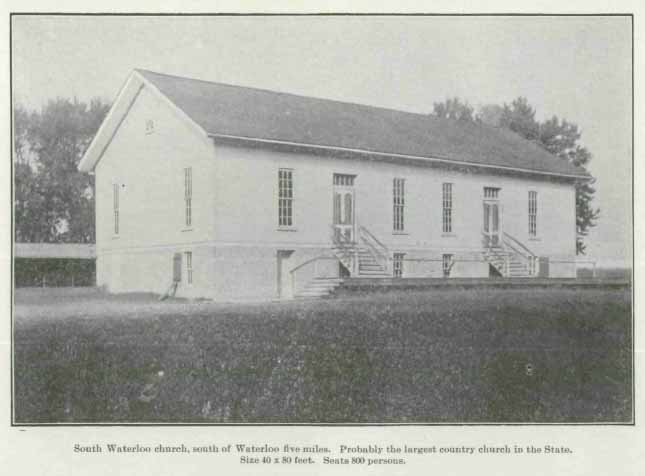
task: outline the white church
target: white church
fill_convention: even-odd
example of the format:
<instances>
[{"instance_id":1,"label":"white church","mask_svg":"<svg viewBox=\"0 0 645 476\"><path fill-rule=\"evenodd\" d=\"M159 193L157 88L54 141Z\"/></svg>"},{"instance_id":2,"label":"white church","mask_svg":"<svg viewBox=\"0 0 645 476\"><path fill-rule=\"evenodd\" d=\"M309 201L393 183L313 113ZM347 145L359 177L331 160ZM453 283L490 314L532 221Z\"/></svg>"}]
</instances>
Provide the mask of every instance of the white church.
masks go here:
<instances>
[{"instance_id":1,"label":"white church","mask_svg":"<svg viewBox=\"0 0 645 476\"><path fill-rule=\"evenodd\" d=\"M226 300L284 299L325 294L344 279L377 278L402 279L413 277L442 278L464 277L518 279L537 277L575 277L576 231L575 183L590 178L588 172L552 155L510 131L479 124L458 122L419 114L134 70L128 78L78 168L95 175L97 283L112 292L151 292Z\"/></svg>"}]
</instances>

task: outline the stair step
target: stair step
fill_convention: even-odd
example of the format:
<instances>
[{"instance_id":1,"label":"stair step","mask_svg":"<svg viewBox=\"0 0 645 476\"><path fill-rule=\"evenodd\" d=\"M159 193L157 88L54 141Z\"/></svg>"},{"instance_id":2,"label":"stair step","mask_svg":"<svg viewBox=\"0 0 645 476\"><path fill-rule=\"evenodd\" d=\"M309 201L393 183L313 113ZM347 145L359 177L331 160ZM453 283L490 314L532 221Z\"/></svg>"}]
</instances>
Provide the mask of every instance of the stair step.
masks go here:
<instances>
[{"instance_id":1,"label":"stair step","mask_svg":"<svg viewBox=\"0 0 645 476\"><path fill-rule=\"evenodd\" d=\"M306 286L329 287L331 287L339 285L341 281L332 281L334 282L326 281L322 281L313 280L306 284Z\"/></svg>"},{"instance_id":2,"label":"stair step","mask_svg":"<svg viewBox=\"0 0 645 476\"><path fill-rule=\"evenodd\" d=\"M335 284L318 284L314 283L312 284L307 284L307 286L305 286L305 289L315 290L319 290L323 291L328 289L332 289L339 285Z\"/></svg>"},{"instance_id":3,"label":"stair step","mask_svg":"<svg viewBox=\"0 0 645 476\"><path fill-rule=\"evenodd\" d=\"M311 296L316 295L321 296L319 295L324 295L328 294L328 291L314 290L304 290L297 293L295 294L299 296L306 295Z\"/></svg>"},{"instance_id":4,"label":"stair step","mask_svg":"<svg viewBox=\"0 0 645 476\"><path fill-rule=\"evenodd\" d=\"M316 277L310 281L299 291L294 294L294 299L304 299L323 298L329 296L331 292L343 282L343 278L333 277Z\"/></svg>"}]
</instances>

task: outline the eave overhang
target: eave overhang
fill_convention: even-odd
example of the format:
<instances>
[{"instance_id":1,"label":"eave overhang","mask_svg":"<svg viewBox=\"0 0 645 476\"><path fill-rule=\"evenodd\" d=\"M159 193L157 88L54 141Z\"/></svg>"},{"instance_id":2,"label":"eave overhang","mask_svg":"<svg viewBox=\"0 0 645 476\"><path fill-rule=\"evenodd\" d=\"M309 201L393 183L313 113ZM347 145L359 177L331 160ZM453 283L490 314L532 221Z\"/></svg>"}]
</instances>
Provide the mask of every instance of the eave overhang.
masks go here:
<instances>
[{"instance_id":1,"label":"eave overhang","mask_svg":"<svg viewBox=\"0 0 645 476\"><path fill-rule=\"evenodd\" d=\"M361 149L356 149L314 144L300 143L270 139L238 136L214 133L210 133L207 135L216 142L234 145L244 145L254 147L272 147L281 151L312 153L318 155L335 156L341 158L359 158L389 162L431 166L442 166L453 168L476 170L482 172L486 171L509 174L515 174L572 181L585 181L593 179L590 175L576 174L567 174L524 168L520 168L490 164L484 164L443 157L433 157L417 156Z\"/></svg>"}]
</instances>

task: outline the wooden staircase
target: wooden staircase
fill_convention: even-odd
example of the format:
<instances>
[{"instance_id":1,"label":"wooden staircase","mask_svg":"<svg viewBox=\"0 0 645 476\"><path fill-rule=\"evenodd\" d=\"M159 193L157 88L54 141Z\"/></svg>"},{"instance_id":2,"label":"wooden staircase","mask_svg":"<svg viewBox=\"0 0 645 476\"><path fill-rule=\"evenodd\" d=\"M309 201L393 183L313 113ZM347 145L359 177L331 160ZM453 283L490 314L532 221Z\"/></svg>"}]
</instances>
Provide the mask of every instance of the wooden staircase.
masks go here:
<instances>
[{"instance_id":1,"label":"wooden staircase","mask_svg":"<svg viewBox=\"0 0 645 476\"><path fill-rule=\"evenodd\" d=\"M484 257L489 264L498 271L501 276L506 277L531 277L527 264L515 253L504 250L501 248L492 248L484 252Z\"/></svg>"},{"instance_id":2,"label":"wooden staircase","mask_svg":"<svg viewBox=\"0 0 645 476\"><path fill-rule=\"evenodd\" d=\"M370 232L366 228L361 226L358 230L358 241L349 240L337 232L332 228L332 237L333 245L332 250L338 259L349 272L349 276L356 277L390 277L388 262L390 261L389 250Z\"/></svg>"},{"instance_id":3,"label":"wooden staircase","mask_svg":"<svg viewBox=\"0 0 645 476\"><path fill-rule=\"evenodd\" d=\"M369 277L385 277L389 276L386 266L376 258L372 252L367 248L358 248L357 252L358 254L358 276Z\"/></svg>"},{"instance_id":4,"label":"wooden staircase","mask_svg":"<svg viewBox=\"0 0 645 476\"><path fill-rule=\"evenodd\" d=\"M359 227L359 241L353 241L339 233L332 226L332 254L340 262L347 272L347 277L383 278L392 277L388 271L389 253L386 247L367 230L363 227ZM319 298L329 296L343 281L344 277L316 277L307 282L304 287L294 293L294 298L301 299ZM311 259L307 264L323 257ZM302 265L291 271L297 270Z\"/></svg>"},{"instance_id":5,"label":"wooden staircase","mask_svg":"<svg viewBox=\"0 0 645 476\"><path fill-rule=\"evenodd\" d=\"M299 299L310 299L327 297L343 282L342 278L331 278L319 277L313 279L306 284L304 288L295 294L294 298Z\"/></svg>"},{"instance_id":6,"label":"wooden staircase","mask_svg":"<svg viewBox=\"0 0 645 476\"><path fill-rule=\"evenodd\" d=\"M513 278L528 278L537 276L537 256L524 245L513 237L505 233L499 246L485 248L483 254L484 258L502 277Z\"/></svg>"}]
</instances>

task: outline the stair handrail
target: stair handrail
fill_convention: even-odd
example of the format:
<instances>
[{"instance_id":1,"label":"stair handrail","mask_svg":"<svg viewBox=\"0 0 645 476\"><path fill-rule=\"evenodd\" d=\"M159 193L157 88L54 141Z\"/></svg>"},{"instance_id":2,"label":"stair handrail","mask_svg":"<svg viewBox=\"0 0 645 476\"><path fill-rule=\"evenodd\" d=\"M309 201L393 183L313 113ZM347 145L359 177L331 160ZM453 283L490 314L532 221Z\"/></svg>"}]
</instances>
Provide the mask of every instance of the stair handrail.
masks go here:
<instances>
[{"instance_id":1,"label":"stair handrail","mask_svg":"<svg viewBox=\"0 0 645 476\"><path fill-rule=\"evenodd\" d=\"M364 240L364 243L370 251L372 255L376 260L378 262L379 260L383 262L382 265L383 266L387 269L387 264L390 259L389 255L387 255L375 248L374 244L373 244L366 240Z\"/></svg>"},{"instance_id":2,"label":"stair handrail","mask_svg":"<svg viewBox=\"0 0 645 476\"><path fill-rule=\"evenodd\" d=\"M509 262L509 253L503 239L498 240L498 246L491 246L490 235L482 230L481 233L485 243L486 241L489 246L484 246L483 256L502 276L508 276L510 263ZM501 261L501 266L499 266L495 263L491 262L491 258L493 258Z\"/></svg>"},{"instance_id":3,"label":"stair handrail","mask_svg":"<svg viewBox=\"0 0 645 476\"><path fill-rule=\"evenodd\" d=\"M373 256L383 269L386 273L389 267L389 262L391 259L389 251L385 244L384 244L369 230L364 226L360 226L358 231L363 242L368 248Z\"/></svg>"},{"instance_id":4,"label":"stair handrail","mask_svg":"<svg viewBox=\"0 0 645 476\"><path fill-rule=\"evenodd\" d=\"M331 232L332 240L334 244L340 245L344 247L352 247L356 245L356 241L351 240L346 238L341 234L336 234L337 229L334 224L330 226Z\"/></svg>"},{"instance_id":5,"label":"stair handrail","mask_svg":"<svg viewBox=\"0 0 645 476\"><path fill-rule=\"evenodd\" d=\"M331 260L343 262L336 256L322 255L318 255L303 262L299 264L290 270L289 271L291 290L292 294L295 294L296 290L296 286L295 273L302 268L320 260Z\"/></svg>"},{"instance_id":6,"label":"stair handrail","mask_svg":"<svg viewBox=\"0 0 645 476\"><path fill-rule=\"evenodd\" d=\"M389 251L387 247L371 232L364 226L360 226L359 230L365 242L378 254L384 259L387 260L389 259ZM368 239L364 239L363 235L366 235ZM379 246L374 246L374 243Z\"/></svg>"},{"instance_id":7,"label":"stair handrail","mask_svg":"<svg viewBox=\"0 0 645 476\"><path fill-rule=\"evenodd\" d=\"M534 276L538 275L539 269L539 260L537 255L519 240L508 233L504 232L504 240L507 246L512 249L526 260L526 265L530 276Z\"/></svg>"},{"instance_id":8,"label":"stair handrail","mask_svg":"<svg viewBox=\"0 0 645 476\"><path fill-rule=\"evenodd\" d=\"M332 242L337 250L338 254L337 256L339 260L351 273L355 273L355 268L357 249L357 245L356 241L348 239L341 234L336 233L337 228L333 225L330 225Z\"/></svg>"},{"instance_id":9,"label":"stair handrail","mask_svg":"<svg viewBox=\"0 0 645 476\"><path fill-rule=\"evenodd\" d=\"M520 249L516 246L511 243L504 243L508 246L521 255L527 258L534 258L538 256L530 250L527 246L511 235L506 232L503 232L504 238L507 238L514 243L519 246Z\"/></svg>"},{"instance_id":10,"label":"stair handrail","mask_svg":"<svg viewBox=\"0 0 645 476\"><path fill-rule=\"evenodd\" d=\"M492 246L490 239L491 239L491 235L482 230L481 234L484 240L488 242L488 246L484 246L484 249L490 252L500 250L504 252L506 252L506 246L502 236L501 238L501 235L499 241L498 239L498 244L496 246Z\"/></svg>"},{"instance_id":11,"label":"stair handrail","mask_svg":"<svg viewBox=\"0 0 645 476\"><path fill-rule=\"evenodd\" d=\"M309 259L299 264L290 270L288 272L292 274L301 268L313 262L321 260L334 260L338 261L338 257L334 256L323 255L319 255L317 256Z\"/></svg>"}]
</instances>

